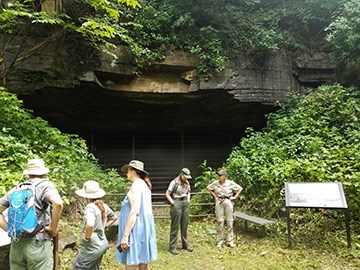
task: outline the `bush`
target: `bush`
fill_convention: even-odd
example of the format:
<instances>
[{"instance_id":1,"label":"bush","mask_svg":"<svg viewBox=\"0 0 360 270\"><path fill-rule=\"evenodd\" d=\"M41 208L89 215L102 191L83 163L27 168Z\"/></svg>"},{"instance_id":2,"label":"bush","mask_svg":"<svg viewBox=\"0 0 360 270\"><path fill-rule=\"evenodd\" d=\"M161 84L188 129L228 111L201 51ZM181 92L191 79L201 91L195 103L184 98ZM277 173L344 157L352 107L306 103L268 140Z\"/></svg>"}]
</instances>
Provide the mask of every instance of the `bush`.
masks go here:
<instances>
[{"instance_id":1,"label":"bush","mask_svg":"<svg viewBox=\"0 0 360 270\"><path fill-rule=\"evenodd\" d=\"M69 203L74 200L73 191L82 186L83 182L90 179L97 180L103 188L109 192L120 192L124 190L125 184L124 180L116 171L112 169L104 171L99 165L94 156L89 152L85 141L78 136L61 133L58 129L52 127L44 120L38 117L33 116L31 111L25 110L22 106L22 102L18 100L16 96L6 91L6 89L0 87L0 125L2 128L0 131L0 175L1 182L0 191L0 196L4 195L8 190L18 183L26 179L22 173L29 159L38 157L44 159L46 165L50 170L48 177L55 184L62 195L65 202Z\"/></svg>"},{"instance_id":2,"label":"bush","mask_svg":"<svg viewBox=\"0 0 360 270\"><path fill-rule=\"evenodd\" d=\"M339 85L327 85L311 90L303 95L296 95L276 113L268 115L268 123L266 128L261 132L248 131L248 136L242 139L238 147L234 148L225 165L231 179L237 182L244 187L243 199L247 203L242 206L253 212L259 212L266 216L283 215L284 199L284 182L342 182L352 221L360 222L360 99L360 89L352 88L345 88ZM204 171L201 181L205 181L209 169Z\"/></svg>"}]
</instances>

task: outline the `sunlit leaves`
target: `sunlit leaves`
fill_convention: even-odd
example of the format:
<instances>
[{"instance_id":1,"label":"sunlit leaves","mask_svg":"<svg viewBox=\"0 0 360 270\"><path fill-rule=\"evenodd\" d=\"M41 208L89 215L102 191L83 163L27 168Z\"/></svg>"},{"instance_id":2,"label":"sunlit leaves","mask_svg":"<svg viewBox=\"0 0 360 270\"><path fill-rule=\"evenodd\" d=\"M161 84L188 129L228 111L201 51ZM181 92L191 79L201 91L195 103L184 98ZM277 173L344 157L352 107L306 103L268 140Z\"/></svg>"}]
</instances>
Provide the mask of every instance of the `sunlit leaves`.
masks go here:
<instances>
[{"instance_id":1,"label":"sunlit leaves","mask_svg":"<svg viewBox=\"0 0 360 270\"><path fill-rule=\"evenodd\" d=\"M118 2L122 4L127 4L125 5L129 6L133 8L136 8L141 7L139 3L137 1L133 0L118 0Z\"/></svg>"},{"instance_id":2,"label":"sunlit leaves","mask_svg":"<svg viewBox=\"0 0 360 270\"><path fill-rule=\"evenodd\" d=\"M0 88L0 124L1 128L0 133L0 179L1 183L0 196L16 184L24 180L24 176L22 172L29 158L39 157L44 159L51 172L47 175L56 185L63 196L65 202L68 203L74 201L73 191L82 186L83 182L89 179L94 179L100 182L103 188L110 192L119 192L123 190L125 186L124 181L115 170L102 170L94 157L88 150L86 142L78 136L61 133L58 129L50 127L47 122L40 118L33 116L30 111L23 109L21 101L17 100L16 96L7 92L4 88Z\"/></svg>"}]
</instances>

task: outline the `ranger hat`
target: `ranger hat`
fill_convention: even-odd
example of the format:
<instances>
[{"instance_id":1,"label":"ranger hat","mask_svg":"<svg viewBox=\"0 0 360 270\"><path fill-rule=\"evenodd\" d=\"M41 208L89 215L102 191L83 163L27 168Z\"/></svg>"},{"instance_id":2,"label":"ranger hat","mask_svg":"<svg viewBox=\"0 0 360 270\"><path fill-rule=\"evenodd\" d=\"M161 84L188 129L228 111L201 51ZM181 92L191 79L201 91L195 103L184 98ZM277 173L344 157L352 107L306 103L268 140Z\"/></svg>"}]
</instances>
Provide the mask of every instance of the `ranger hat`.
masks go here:
<instances>
[{"instance_id":1,"label":"ranger hat","mask_svg":"<svg viewBox=\"0 0 360 270\"><path fill-rule=\"evenodd\" d=\"M220 175L223 176L227 177L227 172L224 170L220 170L216 173L220 176Z\"/></svg>"},{"instance_id":2,"label":"ranger hat","mask_svg":"<svg viewBox=\"0 0 360 270\"><path fill-rule=\"evenodd\" d=\"M189 169L187 168L183 168L182 167L181 172L186 178L187 179L192 179L191 173Z\"/></svg>"}]
</instances>

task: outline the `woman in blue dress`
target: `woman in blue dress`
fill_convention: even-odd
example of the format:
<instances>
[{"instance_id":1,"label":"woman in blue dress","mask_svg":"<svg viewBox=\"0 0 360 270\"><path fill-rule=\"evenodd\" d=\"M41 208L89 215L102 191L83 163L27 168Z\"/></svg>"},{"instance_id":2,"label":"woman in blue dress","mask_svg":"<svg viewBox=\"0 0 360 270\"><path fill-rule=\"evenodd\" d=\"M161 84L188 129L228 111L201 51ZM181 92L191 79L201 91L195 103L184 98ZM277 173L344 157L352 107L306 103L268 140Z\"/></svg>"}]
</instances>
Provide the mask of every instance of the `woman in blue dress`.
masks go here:
<instances>
[{"instance_id":1,"label":"woman in blue dress","mask_svg":"<svg viewBox=\"0 0 360 270\"><path fill-rule=\"evenodd\" d=\"M118 244L116 255L116 260L125 265L125 269L130 270L148 270L150 261L157 259L157 252L155 228L152 210L151 193L151 183L147 176L149 175L144 169L144 163L137 160L133 160L121 168L122 171L126 173L127 177L132 183L131 187L121 205L120 218L119 217Z\"/></svg>"}]
</instances>

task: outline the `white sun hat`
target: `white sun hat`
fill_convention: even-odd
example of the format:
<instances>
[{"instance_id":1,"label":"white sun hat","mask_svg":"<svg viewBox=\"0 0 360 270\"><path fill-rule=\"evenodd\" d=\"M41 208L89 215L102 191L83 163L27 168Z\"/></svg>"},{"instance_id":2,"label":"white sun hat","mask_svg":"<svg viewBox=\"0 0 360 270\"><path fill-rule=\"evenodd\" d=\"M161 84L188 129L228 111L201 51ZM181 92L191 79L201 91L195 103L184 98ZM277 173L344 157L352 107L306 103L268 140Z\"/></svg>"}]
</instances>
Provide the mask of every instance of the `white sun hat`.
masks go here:
<instances>
[{"instance_id":1,"label":"white sun hat","mask_svg":"<svg viewBox=\"0 0 360 270\"><path fill-rule=\"evenodd\" d=\"M106 193L104 190L100 188L99 183L93 180L88 180L90 181L86 181L83 185L83 188L75 191L76 194L81 197L86 198L94 199L103 197Z\"/></svg>"},{"instance_id":2,"label":"white sun hat","mask_svg":"<svg viewBox=\"0 0 360 270\"><path fill-rule=\"evenodd\" d=\"M43 160L38 158L36 159L32 159L28 161L27 166L27 167L23 172L24 175L44 175L48 173L49 173L49 169L45 167L45 164Z\"/></svg>"}]
</instances>

